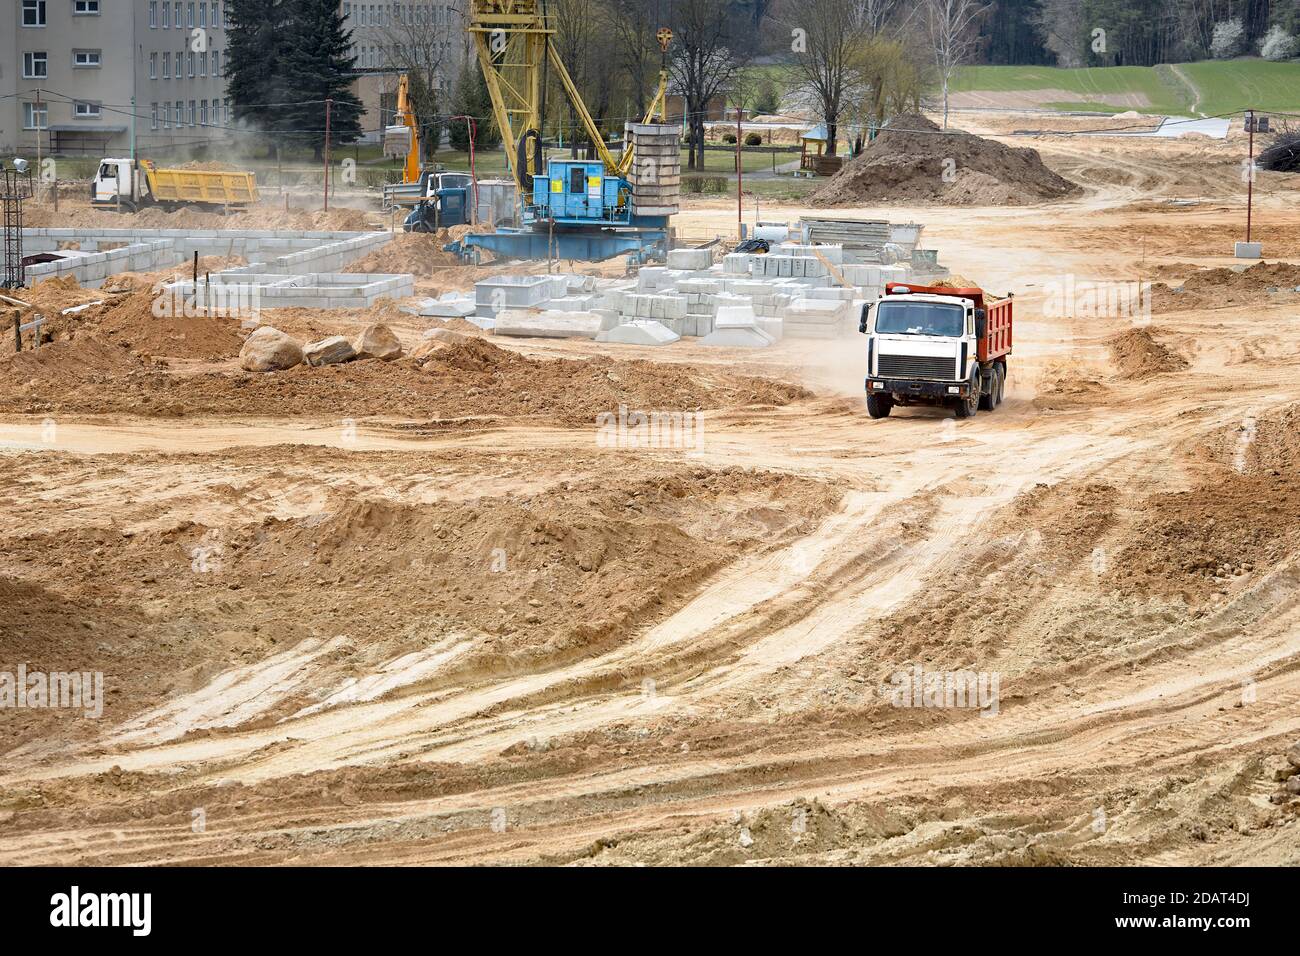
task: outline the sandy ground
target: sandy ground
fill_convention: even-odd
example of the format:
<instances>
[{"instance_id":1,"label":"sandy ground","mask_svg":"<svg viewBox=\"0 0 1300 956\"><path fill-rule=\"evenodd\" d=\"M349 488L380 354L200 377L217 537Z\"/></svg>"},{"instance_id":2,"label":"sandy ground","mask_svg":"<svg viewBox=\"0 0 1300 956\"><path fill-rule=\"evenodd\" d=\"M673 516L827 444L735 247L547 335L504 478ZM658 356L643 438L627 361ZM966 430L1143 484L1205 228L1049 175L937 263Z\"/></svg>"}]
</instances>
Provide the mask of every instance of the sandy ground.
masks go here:
<instances>
[{"instance_id":1,"label":"sandy ground","mask_svg":"<svg viewBox=\"0 0 1300 956\"><path fill-rule=\"evenodd\" d=\"M761 352L729 353L686 344L659 351L530 340L458 351L439 367L436 390L400 364L248 384L228 358L162 362L133 353L88 379L30 370L0 410L0 670L103 671L108 702L98 720L67 710L0 710L0 860L6 863L1137 864L1300 864L1300 799L1281 796L1282 753L1300 734L1300 296L1279 287L1225 307L1161 308L1152 319L1056 317L1045 296L1063 279L1175 282L1200 267L1225 265L1244 226L1238 143L1152 143L1042 135L1033 142L1053 169L1086 187L1082 198L1039 206L845 210L926 224L925 239L954 271L1017 297L1017 339L1006 404L969 421L922 409L873 423L862 408L862 342L788 342ZM915 668L997 675L994 707L896 707L890 680ZM686 448L603 448L595 417L620 405L701 416ZM1262 176L1255 226L1270 258L1300 260L1300 177ZM693 204L677 222L690 235L728 232L733 207ZM286 323L354 330L365 316L286 316ZM798 216L798 208L763 209L763 219Z\"/></svg>"}]
</instances>

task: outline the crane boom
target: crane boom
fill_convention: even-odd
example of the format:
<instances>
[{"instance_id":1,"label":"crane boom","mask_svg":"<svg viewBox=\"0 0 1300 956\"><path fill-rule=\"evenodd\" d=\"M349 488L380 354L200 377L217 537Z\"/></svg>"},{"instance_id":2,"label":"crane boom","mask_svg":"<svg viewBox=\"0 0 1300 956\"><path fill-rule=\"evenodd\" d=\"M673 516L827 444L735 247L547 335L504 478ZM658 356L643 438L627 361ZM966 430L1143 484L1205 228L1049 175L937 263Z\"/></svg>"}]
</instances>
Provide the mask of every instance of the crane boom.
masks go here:
<instances>
[{"instance_id":1,"label":"crane boom","mask_svg":"<svg viewBox=\"0 0 1300 956\"><path fill-rule=\"evenodd\" d=\"M626 175L633 161L632 149L626 149L620 158L615 159L553 42L556 32L543 0L472 0L468 27L492 103L494 118L503 138L510 169L522 195L530 191L532 178L542 172L540 146L530 153L526 147L530 138L540 144L547 68L553 69L580 123L609 175ZM652 103L645 122L664 112L668 71L665 66L657 96ZM670 31L661 31L660 41L666 54Z\"/></svg>"}]
</instances>

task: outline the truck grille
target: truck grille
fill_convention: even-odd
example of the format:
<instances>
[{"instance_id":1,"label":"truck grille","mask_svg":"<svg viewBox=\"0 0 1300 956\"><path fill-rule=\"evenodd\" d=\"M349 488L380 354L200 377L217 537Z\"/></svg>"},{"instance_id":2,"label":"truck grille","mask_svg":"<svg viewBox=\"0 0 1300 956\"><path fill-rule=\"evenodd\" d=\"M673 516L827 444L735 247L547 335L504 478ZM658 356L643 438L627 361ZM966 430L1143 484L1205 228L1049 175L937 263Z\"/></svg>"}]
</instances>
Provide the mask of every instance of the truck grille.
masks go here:
<instances>
[{"instance_id":1,"label":"truck grille","mask_svg":"<svg viewBox=\"0 0 1300 956\"><path fill-rule=\"evenodd\" d=\"M878 374L883 377L930 379L956 381L955 360L951 357L930 357L881 354L878 361Z\"/></svg>"}]
</instances>

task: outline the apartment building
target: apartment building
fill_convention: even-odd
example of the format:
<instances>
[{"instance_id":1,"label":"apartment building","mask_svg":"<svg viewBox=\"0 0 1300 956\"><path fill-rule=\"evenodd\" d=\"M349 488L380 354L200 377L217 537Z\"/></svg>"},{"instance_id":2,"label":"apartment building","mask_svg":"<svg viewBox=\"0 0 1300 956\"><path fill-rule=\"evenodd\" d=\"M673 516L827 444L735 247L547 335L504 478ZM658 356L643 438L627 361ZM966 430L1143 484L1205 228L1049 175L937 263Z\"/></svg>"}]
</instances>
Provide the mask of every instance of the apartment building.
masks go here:
<instances>
[{"instance_id":1,"label":"apartment building","mask_svg":"<svg viewBox=\"0 0 1300 956\"><path fill-rule=\"evenodd\" d=\"M37 150L46 155L128 155L133 141L140 156L182 157L190 147L225 138L231 111L222 74L226 41L221 0L0 0L0 150L34 154Z\"/></svg>"},{"instance_id":2,"label":"apartment building","mask_svg":"<svg viewBox=\"0 0 1300 956\"><path fill-rule=\"evenodd\" d=\"M437 2L393 3L341 3L340 11L352 33L352 51L356 59L357 80L355 90L365 109L362 122L366 140L378 140L383 126L390 122L395 105L398 79L404 71L419 68L432 76L434 87L440 91L440 102L447 104L460 70L470 49L465 16L457 7L465 5L441 0Z\"/></svg>"}]
</instances>

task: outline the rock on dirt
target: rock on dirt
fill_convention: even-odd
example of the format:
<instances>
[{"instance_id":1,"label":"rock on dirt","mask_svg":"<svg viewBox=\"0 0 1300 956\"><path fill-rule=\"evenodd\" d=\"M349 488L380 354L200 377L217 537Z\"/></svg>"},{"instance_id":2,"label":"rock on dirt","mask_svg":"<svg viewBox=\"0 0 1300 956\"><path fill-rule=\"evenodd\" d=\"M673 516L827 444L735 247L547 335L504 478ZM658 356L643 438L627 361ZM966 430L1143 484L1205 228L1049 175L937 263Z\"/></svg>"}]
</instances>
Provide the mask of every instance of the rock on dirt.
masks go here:
<instances>
[{"instance_id":1,"label":"rock on dirt","mask_svg":"<svg viewBox=\"0 0 1300 956\"><path fill-rule=\"evenodd\" d=\"M386 324L374 323L364 329L353 345L358 358L373 358L385 361L391 361L401 358L404 350L400 341L396 335Z\"/></svg>"},{"instance_id":2,"label":"rock on dirt","mask_svg":"<svg viewBox=\"0 0 1300 956\"><path fill-rule=\"evenodd\" d=\"M345 336L337 335L307 345L303 350L304 358L308 365L319 366L338 364L352 360L356 357L356 352L353 346Z\"/></svg>"},{"instance_id":3,"label":"rock on dirt","mask_svg":"<svg viewBox=\"0 0 1300 956\"><path fill-rule=\"evenodd\" d=\"M1022 205L1069 197L1080 192L1079 187L1046 167L1035 149L1010 147L995 141L956 130L945 131L920 113L897 115L859 157L851 161L811 196L810 205L817 207L855 206L880 202L933 203L948 205Z\"/></svg>"},{"instance_id":4,"label":"rock on dirt","mask_svg":"<svg viewBox=\"0 0 1300 956\"><path fill-rule=\"evenodd\" d=\"M240 366L247 371L265 372L290 369L302 363L304 355L301 345L283 332L269 326L264 326L253 332L248 338L240 352Z\"/></svg>"},{"instance_id":5,"label":"rock on dirt","mask_svg":"<svg viewBox=\"0 0 1300 956\"><path fill-rule=\"evenodd\" d=\"M1290 746L1286 753L1286 757L1289 763L1295 767L1300 767L1300 740Z\"/></svg>"}]
</instances>

